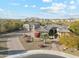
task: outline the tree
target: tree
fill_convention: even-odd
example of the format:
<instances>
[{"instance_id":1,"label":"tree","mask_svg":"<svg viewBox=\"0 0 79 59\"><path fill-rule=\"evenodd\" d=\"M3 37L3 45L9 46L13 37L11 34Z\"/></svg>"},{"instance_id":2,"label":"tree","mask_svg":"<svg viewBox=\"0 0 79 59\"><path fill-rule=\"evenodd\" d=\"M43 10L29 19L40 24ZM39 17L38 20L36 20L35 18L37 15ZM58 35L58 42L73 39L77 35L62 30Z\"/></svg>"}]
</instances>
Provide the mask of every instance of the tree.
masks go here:
<instances>
[{"instance_id":1,"label":"tree","mask_svg":"<svg viewBox=\"0 0 79 59\"><path fill-rule=\"evenodd\" d=\"M50 35L48 36L54 36L58 33L57 32L56 28L52 28L50 29L48 34Z\"/></svg>"},{"instance_id":2,"label":"tree","mask_svg":"<svg viewBox=\"0 0 79 59\"><path fill-rule=\"evenodd\" d=\"M23 22L19 20L0 20L0 33L11 32L9 31L19 30L17 29L22 28Z\"/></svg>"},{"instance_id":3,"label":"tree","mask_svg":"<svg viewBox=\"0 0 79 59\"><path fill-rule=\"evenodd\" d=\"M69 30L73 33L68 35L70 36L64 35L66 36L61 36L60 40L60 44L61 43L70 48L75 48L79 49L79 21L74 21L76 22L72 22L69 27Z\"/></svg>"}]
</instances>

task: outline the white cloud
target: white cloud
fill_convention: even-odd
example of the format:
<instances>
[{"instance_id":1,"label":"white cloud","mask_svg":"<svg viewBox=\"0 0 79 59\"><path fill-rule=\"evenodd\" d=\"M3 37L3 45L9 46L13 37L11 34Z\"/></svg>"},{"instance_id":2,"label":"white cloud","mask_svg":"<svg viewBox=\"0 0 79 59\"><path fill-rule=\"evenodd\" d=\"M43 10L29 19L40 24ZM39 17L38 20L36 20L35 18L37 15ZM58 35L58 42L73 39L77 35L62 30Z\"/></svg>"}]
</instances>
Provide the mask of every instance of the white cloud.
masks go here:
<instances>
[{"instance_id":1,"label":"white cloud","mask_svg":"<svg viewBox=\"0 0 79 59\"><path fill-rule=\"evenodd\" d=\"M28 5L24 5L24 7L28 7Z\"/></svg>"},{"instance_id":2,"label":"white cloud","mask_svg":"<svg viewBox=\"0 0 79 59\"><path fill-rule=\"evenodd\" d=\"M47 2L52 2L52 0L41 0L44 2L49 3Z\"/></svg>"},{"instance_id":3,"label":"white cloud","mask_svg":"<svg viewBox=\"0 0 79 59\"><path fill-rule=\"evenodd\" d=\"M69 13L69 15L79 15L79 13Z\"/></svg>"},{"instance_id":4,"label":"white cloud","mask_svg":"<svg viewBox=\"0 0 79 59\"><path fill-rule=\"evenodd\" d=\"M71 2L70 0L70 4L74 4L76 2L72 0Z\"/></svg>"},{"instance_id":5,"label":"white cloud","mask_svg":"<svg viewBox=\"0 0 79 59\"><path fill-rule=\"evenodd\" d=\"M40 10L45 10L50 9L50 7L40 7Z\"/></svg>"},{"instance_id":6,"label":"white cloud","mask_svg":"<svg viewBox=\"0 0 79 59\"><path fill-rule=\"evenodd\" d=\"M69 9L76 9L76 6L75 5L71 5L70 7L69 5Z\"/></svg>"},{"instance_id":7,"label":"white cloud","mask_svg":"<svg viewBox=\"0 0 79 59\"><path fill-rule=\"evenodd\" d=\"M26 5L28 4L24 5L24 7L36 8L38 6L34 5Z\"/></svg>"},{"instance_id":8,"label":"white cloud","mask_svg":"<svg viewBox=\"0 0 79 59\"><path fill-rule=\"evenodd\" d=\"M4 11L4 9L0 8L0 11Z\"/></svg>"},{"instance_id":9,"label":"white cloud","mask_svg":"<svg viewBox=\"0 0 79 59\"><path fill-rule=\"evenodd\" d=\"M66 5L62 3L53 3L55 4L51 4L53 5L49 7L41 7L40 9L50 13L56 13L62 10L66 7Z\"/></svg>"},{"instance_id":10,"label":"white cloud","mask_svg":"<svg viewBox=\"0 0 79 59\"><path fill-rule=\"evenodd\" d=\"M68 5L68 9L71 9L72 10L77 8L77 4L78 4L76 0L71 0L70 3L70 5Z\"/></svg>"},{"instance_id":11,"label":"white cloud","mask_svg":"<svg viewBox=\"0 0 79 59\"><path fill-rule=\"evenodd\" d=\"M36 8L36 5L33 5L30 7L35 8Z\"/></svg>"}]
</instances>

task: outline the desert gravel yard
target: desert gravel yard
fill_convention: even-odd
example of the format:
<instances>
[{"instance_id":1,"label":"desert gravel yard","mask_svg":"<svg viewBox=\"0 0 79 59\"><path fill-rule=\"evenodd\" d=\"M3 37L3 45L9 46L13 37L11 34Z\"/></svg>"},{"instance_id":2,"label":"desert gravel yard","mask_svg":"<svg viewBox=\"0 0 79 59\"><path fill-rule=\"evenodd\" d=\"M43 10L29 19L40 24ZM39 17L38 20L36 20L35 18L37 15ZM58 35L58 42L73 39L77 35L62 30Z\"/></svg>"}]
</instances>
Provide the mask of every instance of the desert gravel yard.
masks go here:
<instances>
[{"instance_id":1,"label":"desert gravel yard","mask_svg":"<svg viewBox=\"0 0 79 59\"><path fill-rule=\"evenodd\" d=\"M41 38L33 38L35 39L31 42L27 42L27 38L20 37L20 39L19 39L23 46L24 46L25 50L29 51L30 50L42 50L40 49L45 50L52 50L59 51L71 54L77 56L79 56L79 51L78 50L76 51L71 51L70 49L68 50L63 50L63 47L60 45L54 42L54 43L50 40L46 41L48 42L46 45L46 47L41 47L42 43L43 44L45 43L39 39Z\"/></svg>"},{"instance_id":2,"label":"desert gravel yard","mask_svg":"<svg viewBox=\"0 0 79 59\"><path fill-rule=\"evenodd\" d=\"M32 50L45 49L51 49L52 48L52 44L51 43L53 42L49 41L46 45L46 47L41 47L42 43L43 44L45 43L38 38L35 38L33 42L27 42L27 38L25 38L21 37L20 40L26 50Z\"/></svg>"}]
</instances>

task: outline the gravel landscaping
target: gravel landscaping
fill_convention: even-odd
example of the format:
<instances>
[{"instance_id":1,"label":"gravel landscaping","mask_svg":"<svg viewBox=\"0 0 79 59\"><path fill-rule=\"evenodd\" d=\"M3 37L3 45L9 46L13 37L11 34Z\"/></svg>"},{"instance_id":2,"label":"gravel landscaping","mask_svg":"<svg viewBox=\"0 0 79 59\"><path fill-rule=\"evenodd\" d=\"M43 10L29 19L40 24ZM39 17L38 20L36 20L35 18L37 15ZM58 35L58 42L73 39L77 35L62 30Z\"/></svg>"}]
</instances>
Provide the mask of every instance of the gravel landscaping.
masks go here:
<instances>
[{"instance_id":1,"label":"gravel landscaping","mask_svg":"<svg viewBox=\"0 0 79 59\"><path fill-rule=\"evenodd\" d=\"M26 41L28 40L29 40L29 39L25 37L26 38L22 37L19 39L23 45L25 49L25 50L29 51L30 50L41 50L39 49L45 50L43 49L48 50L52 50L64 52L70 54L77 56L79 56L79 51L77 50L78 51L73 51L73 53L70 49L68 50L69 49L63 50L63 46L60 45L54 42L53 43L51 39L48 39L46 45L42 40L41 42L40 38L34 38L34 40L30 42ZM47 46L45 47L41 46L44 44Z\"/></svg>"},{"instance_id":2,"label":"gravel landscaping","mask_svg":"<svg viewBox=\"0 0 79 59\"><path fill-rule=\"evenodd\" d=\"M41 42L40 38L36 38L31 42L27 42L28 39L26 38L21 37L20 40L26 50L31 50L44 49L51 49L52 48L52 44L51 40L48 40L47 44L46 44L42 41ZM46 46L44 47L43 48L44 43Z\"/></svg>"}]
</instances>

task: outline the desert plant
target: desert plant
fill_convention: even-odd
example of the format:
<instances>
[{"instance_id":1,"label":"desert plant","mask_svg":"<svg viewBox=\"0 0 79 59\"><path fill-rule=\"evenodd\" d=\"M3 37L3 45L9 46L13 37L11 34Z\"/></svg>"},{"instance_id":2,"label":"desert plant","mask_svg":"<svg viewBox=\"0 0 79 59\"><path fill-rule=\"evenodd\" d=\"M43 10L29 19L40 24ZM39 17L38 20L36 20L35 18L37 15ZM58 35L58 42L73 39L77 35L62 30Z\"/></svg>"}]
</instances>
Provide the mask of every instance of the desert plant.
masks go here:
<instances>
[{"instance_id":1,"label":"desert plant","mask_svg":"<svg viewBox=\"0 0 79 59\"><path fill-rule=\"evenodd\" d=\"M74 33L79 35L79 21L76 21L72 23L71 24L69 27L70 31L72 31Z\"/></svg>"},{"instance_id":2,"label":"desert plant","mask_svg":"<svg viewBox=\"0 0 79 59\"><path fill-rule=\"evenodd\" d=\"M48 37L48 34L46 33L41 33L42 42L43 40L45 44Z\"/></svg>"},{"instance_id":3,"label":"desert plant","mask_svg":"<svg viewBox=\"0 0 79 59\"><path fill-rule=\"evenodd\" d=\"M57 33L57 32L56 28L51 28L53 29L50 29L48 34L50 35L48 36L52 36L52 37L56 35Z\"/></svg>"},{"instance_id":4,"label":"desert plant","mask_svg":"<svg viewBox=\"0 0 79 59\"><path fill-rule=\"evenodd\" d=\"M79 46L79 37L74 34L70 34L68 35L61 35L59 42L69 48L77 48L78 50Z\"/></svg>"},{"instance_id":5,"label":"desert plant","mask_svg":"<svg viewBox=\"0 0 79 59\"><path fill-rule=\"evenodd\" d=\"M0 33L11 32L9 31L19 30L17 29L22 28L23 22L22 22L19 20L0 20Z\"/></svg>"}]
</instances>

